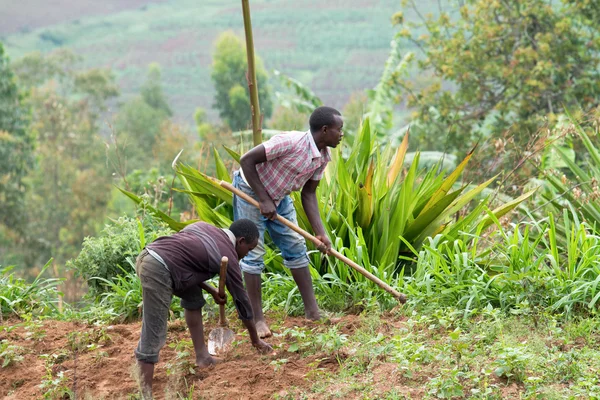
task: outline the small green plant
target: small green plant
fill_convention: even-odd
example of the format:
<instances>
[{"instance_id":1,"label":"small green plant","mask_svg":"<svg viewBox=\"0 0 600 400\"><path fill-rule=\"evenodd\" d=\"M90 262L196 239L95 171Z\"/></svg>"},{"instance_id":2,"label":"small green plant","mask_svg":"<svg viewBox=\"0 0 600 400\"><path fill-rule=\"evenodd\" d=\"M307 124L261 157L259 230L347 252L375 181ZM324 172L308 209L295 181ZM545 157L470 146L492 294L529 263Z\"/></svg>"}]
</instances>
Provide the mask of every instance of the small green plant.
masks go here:
<instances>
[{"instance_id":1,"label":"small green plant","mask_svg":"<svg viewBox=\"0 0 600 400\"><path fill-rule=\"evenodd\" d=\"M297 352L305 349L311 346L312 342L309 338L311 334L308 330L300 328L286 328L281 334L281 336L287 338L286 342L291 343L286 350L290 352Z\"/></svg>"},{"instance_id":2,"label":"small green plant","mask_svg":"<svg viewBox=\"0 0 600 400\"><path fill-rule=\"evenodd\" d=\"M327 332L318 334L316 336L313 343L317 348L326 352L336 352L341 349L343 345L347 342L348 336L339 332L338 328L334 325L335 326L330 327Z\"/></svg>"},{"instance_id":3,"label":"small green plant","mask_svg":"<svg viewBox=\"0 0 600 400\"><path fill-rule=\"evenodd\" d=\"M40 389L43 391L44 399L70 399L74 397L74 395L69 385L69 379L64 370L59 370L55 375L55 366L61 364L68 359L70 356L68 352L63 350L57 353L40 355L44 362L45 373L41 380Z\"/></svg>"},{"instance_id":4,"label":"small green plant","mask_svg":"<svg viewBox=\"0 0 600 400\"><path fill-rule=\"evenodd\" d=\"M460 381L462 373L455 369L448 371L442 371L442 375L430 379L427 385L429 388L429 394L441 399L448 399L456 397L464 397L464 388Z\"/></svg>"},{"instance_id":5,"label":"small green plant","mask_svg":"<svg viewBox=\"0 0 600 400\"><path fill-rule=\"evenodd\" d=\"M69 347L74 351L82 352L83 351L92 351L97 349L101 345L105 345L111 343L112 339L104 327L81 332L79 331L70 332L67 336L68 341L67 342Z\"/></svg>"},{"instance_id":6,"label":"small green plant","mask_svg":"<svg viewBox=\"0 0 600 400\"><path fill-rule=\"evenodd\" d=\"M526 379L527 365L533 355L528 354L523 347L504 347L499 353L497 358L493 363L495 370L495 374L499 377L501 377L518 382L522 382Z\"/></svg>"},{"instance_id":7,"label":"small green plant","mask_svg":"<svg viewBox=\"0 0 600 400\"><path fill-rule=\"evenodd\" d=\"M109 356L108 352L104 351L99 351L92 356L94 362L99 363L100 363Z\"/></svg>"},{"instance_id":8,"label":"small green plant","mask_svg":"<svg viewBox=\"0 0 600 400\"><path fill-rule=\"evenodd\" d=\"M43 395L45 399L70 399L75 397L72 391L69 386L69 380L64 371L59 371L56 376L53 376L51 370L47 369L46 374L42 379L42 381L39 388L43 391Z\"/></svg>"},{"instance_id":9,"label":"small green plant","mask_svg":"<svg viewBox=\"0 0 600 400\"><path fill-rule=\"evenodd\" d=\"M10 344L9 340L2 340L0 343L0 360L2 368L5 368L15 364L23 360L24 359L25 349L22 347Z\"/></svg>"},{"instance_id":10,"label":"small green plant","mask_svg":"<svg viewBox=\"0 0 600 400\"><path fill-rule=\"evenodd\" d=\"M191 340L184 340L186 339L169 344L168 346L176 351L175 359L167 363L166 366L167 376L178 375L186 375L195 373L195 363L190 360L193 349L193 345Z\"/></svg>"},{"instance_id":11,"label":"small green plant","mask_svg":"<svg viewBox=\"0 0 600 400\"><path fill-rule=\"evenodd\" d=\"M277 372L283 368L283 366L287 364L289 360L284 358L280 359L277 359L270 362L270 366L271 364L274 368L274 371Z\"/></svg>"},{"instance_id":12,"label":"small green plant","mask_svg":"<svg viewBox=\"0 0 600 400\"><path fill-rule=\"evenodd\" d=\"M40 321L31 321L27 323L25 329L27 332L26 337L30 338L36 341L39 341L46 337L46 331L42 322Z\"/></svg>"}]
</instances>

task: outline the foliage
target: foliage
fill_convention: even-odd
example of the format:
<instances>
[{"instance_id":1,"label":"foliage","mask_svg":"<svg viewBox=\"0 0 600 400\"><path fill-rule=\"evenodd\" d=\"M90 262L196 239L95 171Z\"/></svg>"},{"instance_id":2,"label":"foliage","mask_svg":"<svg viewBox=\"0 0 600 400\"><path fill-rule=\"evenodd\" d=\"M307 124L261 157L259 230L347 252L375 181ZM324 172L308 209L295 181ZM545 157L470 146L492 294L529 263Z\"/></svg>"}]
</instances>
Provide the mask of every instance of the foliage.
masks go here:
<instances>
[{"instance_id":1,"label":"foliage","mask_svg":"<svg viewBox=\"0 0 600 400\"><path fill-rule=\"evenodd\" d=\"M571 215L565 210L561 221L550 214L547 219L537 222L525 222L509 227L504 227L494 218L497 229L484 237L480 228L473 236L463 234L455 240L447 240L440 236L431 239L414 255L418 257L412 276L405 278L405 285L403 289L414 302L432 308L451 306L461 309L465 316L474 311L494 307L515 314L529 316L536 322L544 310L568 315L597 313L600 290L599 284L600 237L590 232L590 228L586 223L570 224ZM564 241L560 240L556 227L562 223L566 228Z\"/></svg>"},{"instance_id":2,"label":"foliage","mask_svg":"<svg viewBox=\"0 0 600 400\"><path fill-rule=\"evenodd\" d=\"M75 271L77 275L85 279L94 295L99 294L116 287L110 283L124 272L134 271L134 260L146 244L151 242L158 237L166 235L171 232L165 225L156 221L148 214L139 220L135 218L123 217L106 225L97 237L88 237L84 240L81 251L77 257L67 263L67 268Z\"/></svg>"},{"instance_id":3,"label":"foliage","mask_svg":"<svg viewBox=\"0 0 600 400\"><path fill-rule=\"evenodd\" d=\"M562 163L556 167L564 166L568 177L557 169L550 169L545 171L544 177L552 190L546 190L543 194L544 204L556 213L560 213L564 207L574 211L577 217L573 219L576 224L581 220L587 223L590 228L597 234L600 229L600 206L597 201L600 197L599 183L600 179L600 151L595 143L598 132L597 127L591 132L575 120L569 113L570 123L564 129L563 135L572 134L582 141L584 146L584 151L578 152L576 159L572 148L554 145L552 149ZM558 228L563 238L565 227L561 224Z\"/></svg>"},{"instance_id":4,"label":"foliage","mask_svg":"<svg viewBox=\"0 0 600 400\"><path fill-rule=\"evenodd\" d=\"M47 316L52 315L58 312L57 305L61 294L56 287L65 279L53 278L44 278L42 277L52 263L51 259L41 270L35 279L30 283L23 279L16 277L12 271L14 267L7 267L0 269L0 311L2 316L9 316L13 315L17 317L22 318L28 315L39 317L43 315Z\"/></svg>"},{"instance_id":5,"label":"foliage","mask_svg":"<svg viewBox=\"0 0 600 400\"><path fill-rule=\"evenodd\" d=\"M275 110L273 115L268 124L271 129L283 131L304 131L308 129L309 114L305 113L300 113L295 110L281 106L278 106Z\"/></svg>"},{"instance_id":6,"label":"foliage","mask_svg":"<svg viewBox=\"0 0 600 400\"><path fill-rule=\"evenodd\" d=\"M15 75L11 68L2 43L0 43L0 202L2 206L0 212L0 227L3 225L18 232L22 232L24 228L22 221L25 213L24 200L26 188L24 179L29 170L33 166L34 160L33 154L34 138L29 128L30 118L30 109L18 87Z\"/></svg>"},{"instance_id":7,"label":"foliage","mask_svg":"<svg viewBox=\"0 0 600 400\"><path fill-rule=\"evenodd\" d=\"M25 204L29 212L20 222L23 233L20 238L23 244L18 250L22 255L24 265L30 268L39 266L52 255L57 261L57 268L76 253L84 237L95 233L103 217L110 193L109 186L110 176L104 167L104 147L99 136L99 116L108 101L118 94L113 77L108 70L82 70L79 58L67 50L44 55L35 54L14 62L15 72L29 93L28 99L34 111L31 125L37 144L34 154L37 160L37 166L29 172L26 181L30 189L25 194Z\"/></svg>"},{"instance_id":8,"label":"foliage","mask_svg":"<svg viewBox=\"0 0 600 400\"><path fill-rule=\"evenodd\" d=\"M294 110L302 114L310 114L316 108L323 105L322 100L308 87L297 80L275 69L274 75L279 81L282 86L292 93L280 92L281 91L276 92L277 103L282 107L292 110Z\"/></svg>"},{"instance_id":9,"label":"foliage","mask_svg":"<svg viewBox=\"0 0 600 400\"><path fill-rule=\"evenodd\" d=\"M166 116L171 117L173 113L167 101L161 85L161 69L159 63L151 63L148 68L148 74L146 80L141 88L140 94L145 103L156 110L162 111Z\"/></svg>"},{"instance_id":10,"label":"foliage","mask_svg":"<svg viewBox=\"0 0 600 400\"><path fill-rule=\"evenodd\" d=\"M219 115L229 126L234 131L242 130L248 128L251 120L250 100L246 81L247 63L246 50L241 39L232 32L225 32L218 37L215 44L215 52L213 56L213 68L211 75L216 90L214 107L219 111ZM267 75L260 57L255 55L256 73L261 114L267 118L271 117L272 109L271 90L267 82Z\"/></svg>"},{"instance_id":11,"label":"foliage","mask_svg":"<svg viewBox=\"0 0 600 400\"><path fill-rule=\"evenodd\" d=\"M350 97L347 103L343 108L342 113L344 120L344 132L357 132L362 123L363 117L367 111L368 107L368 98L366 93L362 92L355 92Z\"/></svg>"},{"instance_id":12,"label":"foliage","mask_svg":"<svg viewBox=\"0 0 600 400\"><path fill-rule=\"evenodd\" d=\"M475 187L455 186L471 157L472 152L448 175L439 171L439 164L428 170L419 169L419 152L415 156L407 172L401 173L408 146L407 135L396 150L390 144L381 150L367 119L349 151L348 157L343 157L342 149L336 149L333 153L332 165L326 170L325 178L320 182L318 196L325 230L334 238L334 247L365 266L381 279L390 280L399 272L398 256L412 248L419 248L426 238L440 234L454 238L459 231L473 231L480 222L487 226L492 222L484 211L488 200L483 201L459 217L455 215L492 183L493 178ZM345 281L365 281L364 277L354 272L346 272L346 266L333 264L328 266L322 264L319 258L313 257L313 263L321 273L334 270ZM299 193L293 193L300 225L306 229L310 229L310 225L302 209ZM503 215L533 193L528 193L521 198L496 209L492 214Z\"/></svg>"},{"instance_id":13,"label":"foliage","mask_svg":"<svg viewBox=\"0 0 600 400\"><path fill-rule=\"evenodd\" d=\"M600 53L600 38L597 25L586 17L586 10L579 7L579 2L536 0L513 2L492 2L472 0L465 2L454 2L453 7L458 13L455 19L450 12L442 12L439 16L427 15L419 22L410 21L398 14L396 21L402 25L399 35L422 51L422 56L415 59L419 72L432 78L421 87L416 87L407 77L398 82L407 95L408 106L414 109L412 119L421 121L425 130L417 133L426 146L440 150L440 138L445 136L450 149L458 149L486 135L497 137L509 128L515 133L517 143L526 144L544 120L554 123L563 106L587 110L596 105L600 89L599 71ZM405 1L411 8L416 9L414 1Z\"/></svg>"},{"instance_id":14,"label":"foliage","mask_svg":"<svg viewBox=\"0 0 600 400\"><path fill-rule=\"evenodd\" d=\"M0 340L0 356L1 368L5 368L20 362L24 359L23 354L25 353L25 349L19 346L10 344L9 340Z\"/></svg>"},{"instance_id":15,"label":"foliage","mask_svg":"<svg viewBox=\"0 0 600 400\"><path fill-rule=\"evenodd\" d=\"M331 235L336 249L361 264L381 279L393 285L398 285L403 273L399 258L403 253L419 247L429 237L440 233L451 238L463 230L472 231L479 225L483 227L491 225L494 218L504 215L530 196L531 192L500 207L486 215L485 200L461 217L456 218L455 214L483 191L492 181L492 179L466 191L466 186L453 188L469 159L470 155L447 177L438 172L438 167L425 171L419 170L418 153L406 174L400 174L408 144L408 137L396 151L389 145L382 152L378 147L367 118L359 135L348 151L349 157L343 158L341 148L333 151L333 161L319 187L318 196L321 214L326 231ZM177 164L177 173L192 201L200 220L222 227L229 226L232 216L232 194L213 179L186 165ZM326 260L313 251L312 262L319 274L331 281L335 291L342 289L353 294L352 299L359 301L367 288L361 285L374 285L357 272L334 260ZM300 226L307 230L312 229L302 208L299 193L293 193ZM281 271L281 263L268 241L265 261L276 271ZM216 150L214 153L218 180L232 181L229 174ZM182 225L154 209L156 214L175 229ZM348 306L343 301L336 306L343 309ZM229 152L238 160L239 155ZM126 194L138 202L131 194Z\"/></svg>"}]
</instances>

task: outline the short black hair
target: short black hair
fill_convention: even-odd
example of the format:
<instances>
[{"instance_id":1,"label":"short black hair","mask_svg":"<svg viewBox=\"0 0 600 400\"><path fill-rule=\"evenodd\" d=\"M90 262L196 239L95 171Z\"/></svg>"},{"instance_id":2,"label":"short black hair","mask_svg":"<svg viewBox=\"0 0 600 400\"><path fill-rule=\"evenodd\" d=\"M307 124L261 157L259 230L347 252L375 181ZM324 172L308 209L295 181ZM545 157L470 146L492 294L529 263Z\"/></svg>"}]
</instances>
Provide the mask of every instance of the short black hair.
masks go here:
<instances>
[{"instance_id":1,"label":"short black hair","mask_svg":"<svg viewBox=\"0 0 600 400\"><path fill-rule=\"evenodd\" d=\"M251 243L258 239L259 235L258 229L255 223L248 219L240 219L233 222L229 228L230 231L234 234L237 239L241 237L245 238L246 242Z\"/></svg>"},{"instance_id":2,"label":"short black hair","mask_svg":"<svg viewBox=\"0 0 600 400\"><path fill-rule=\"evenodd\" d=\"M315 132L320 130L324 126L333 126L335 123L335 117L336 115L341 117L341 113L337 110L331 107L322 106L315 109L311 115L309 121L310 128L311 132Z\"/></svg>"}]
</instances>

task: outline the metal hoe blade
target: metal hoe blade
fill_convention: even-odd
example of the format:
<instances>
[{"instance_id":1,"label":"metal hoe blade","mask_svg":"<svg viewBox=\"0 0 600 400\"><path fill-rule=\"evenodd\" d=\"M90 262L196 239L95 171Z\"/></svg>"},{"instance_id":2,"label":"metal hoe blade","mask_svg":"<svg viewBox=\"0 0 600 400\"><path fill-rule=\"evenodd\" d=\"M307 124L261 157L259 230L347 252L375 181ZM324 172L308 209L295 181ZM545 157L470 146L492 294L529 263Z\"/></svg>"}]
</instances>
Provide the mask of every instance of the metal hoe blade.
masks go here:
<instances>
[{"instance_id":1,"label":"metal hoe blade","mask_svg":"<svg viewBox=\"0 0 600 400\"><path fill-rule=\"evenodd\" d=\"M233 342L235 338L234 332L230 329L224 327L220 327L212 330L209 335L208 342L208 350L209 354L214 355L222 355L228 352L231 348Z\"/></svg>"}]
</instances>

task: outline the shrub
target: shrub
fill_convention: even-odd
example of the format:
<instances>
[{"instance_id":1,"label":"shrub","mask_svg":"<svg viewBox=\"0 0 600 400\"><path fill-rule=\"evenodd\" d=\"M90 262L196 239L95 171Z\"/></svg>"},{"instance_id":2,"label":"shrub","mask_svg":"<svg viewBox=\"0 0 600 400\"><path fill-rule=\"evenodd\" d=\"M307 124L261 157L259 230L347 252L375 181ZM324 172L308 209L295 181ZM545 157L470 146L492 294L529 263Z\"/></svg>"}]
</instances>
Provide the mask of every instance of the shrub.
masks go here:
<instances>
[{"instance_id":1,"label":"shrub","mask_svg":"<svg viewBox=\"0 0 600 400\"><path fill-rule=\"evenodd\" d=\"M134 261L137 256L146 243L150 243L160 236L168 235L172 232L166 225L147 215L141 219L122 217L106 225L98 237L89 237L85 239L80 254L73 260L67 262L67 268L75 270L77 275L83 277L88 283L92 295L98 295L109 289L108 281L112 281L119 275L123 275L123 271L132 273L134 262L127 262L127 260Z\"/></svg>"}]
</instances>

